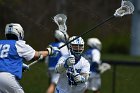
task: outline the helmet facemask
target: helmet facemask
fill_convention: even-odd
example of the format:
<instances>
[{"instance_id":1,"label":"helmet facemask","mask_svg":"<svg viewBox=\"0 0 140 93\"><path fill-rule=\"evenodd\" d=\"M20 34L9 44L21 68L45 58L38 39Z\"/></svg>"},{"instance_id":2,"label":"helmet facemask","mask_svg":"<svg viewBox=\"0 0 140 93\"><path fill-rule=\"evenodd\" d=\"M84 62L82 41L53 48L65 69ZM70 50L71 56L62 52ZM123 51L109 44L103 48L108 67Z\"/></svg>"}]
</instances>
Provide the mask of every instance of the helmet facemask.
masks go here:
<instances>
[{"instance_id":1,"label":"helmet facemask","mask_svg":"<svg viewBox=\"0 0 140 93\"><path fill-rule=\"evenodd\" d=\"M79 45L74 44L70 45L70 48L71 52L74 56L79 58L81 55L84 49L84 45Z\"/></svg>"},{"instance_id":2,"label":"helmet facemask","mask_svg":"<svg viewBox=\"0 0 140 93\"><path fill-rule=\"evenodd\" d=\"M71 53L77 58L81 57L81 55L84 50L84 41L80 36L79 38L70 43L69 46ZM72 40L77 37L75 36L74 36L69 39Z\"/></svg>"}]
</instances>

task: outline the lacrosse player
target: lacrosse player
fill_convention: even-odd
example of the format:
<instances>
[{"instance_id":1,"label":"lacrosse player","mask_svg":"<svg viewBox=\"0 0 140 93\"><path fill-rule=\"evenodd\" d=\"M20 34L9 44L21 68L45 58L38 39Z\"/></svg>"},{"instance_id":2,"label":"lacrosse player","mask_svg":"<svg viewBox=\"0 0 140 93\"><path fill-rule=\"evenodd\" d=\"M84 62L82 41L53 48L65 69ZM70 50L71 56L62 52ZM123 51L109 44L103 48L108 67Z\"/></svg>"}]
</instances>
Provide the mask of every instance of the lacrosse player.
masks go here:
<instances>
[{"instance_id":1,"label":"lacrosse player","mask_svg":"<svg viewBox=\"0 0 140 93\"><path fill-rule=\"evenodd\" d=\"M5 36L7 40L0 40L0 93L24 93L24 91L20 85L19 84L17 80L20 80L22 77L22 67L26 67L28 66L23 64L23 59L29 61L33 59L35 60L40 58L40 57L44 58L49 55L52 55L55 51L53 47L49 47L44 51L36 51L23 40L24 36L24 32L23 29L20 24L14 23L9 23L11 24L7 24L5 30ZM25 66L22 66L23 65Z\"/></svg>"},{"instance_id":2,"label":"lacrosse player","mask_svg":"<svg viewBox=\"0 0 140 93\"><path fill-rule=\"evenodd\" d=\"M61 56L68 55L69 53L67 47L66 46L62 48L61 48L59 52L58 52L56 56L47 56L45 62L46 63L48 67L48 71L46 72L49 72L49 76L51 80L50 79L50 84L48 89L47 89L46 93L54 93L55 87L58 81L60 75L58 75L60 74L55 72L55 67L58 61ZM58 30L56 30L54 35L55 39L55 42L54 42L49 45L56 47L58 47L58 48L64 44L63 42L65 41L65 38L62 32ZM68 34L67 37L68 39Z\"/></svg>"},{"instance_id":3,"label":"lacrosse player","mask_svg":"<svg viewBox=\"0 0 140 93\"><path fill-rule=\"evenodd\" d=\"M87 81L89 76L90 66L89 62L83 57L81 55L84 49L84 40L80 37L70 43L69 46L69 50L70 48L71 55L63 56L59 58L61 59L59 59L55 69L56 71L56 72L60 73L60 77L57 84L55 91L55 93L83 93L85 90L87 86L86 81ZM69 38L69 42L70 41L77 37L78 36L73 36Z\"/></svg>"},{"instance_id":4,"label":"lacrosse player","mask_svg":"<svg viewBox=\"0 0 140 93\"><path fill-rule=\"evenodd\" d=\"M106 70L110 68L110 66L108 66L109 64L106 63L102 64L106 66L107 65L107 67L105 70L102 65L101 67L101 62L100 57L101 59L101 52L100 54L102 44L101 43L99 39L95 38L89 38L87 41L87 46L88 44L89 48L83 55L90 63L90 73L91 71L90 76L88 82L88 86L86 91L84 92L87 92L87 90L91 90L95 93L100 93L101 81L100 73L102 73ZM102 68L104 69L99 69Z\"/></svg>"}]
</instances>

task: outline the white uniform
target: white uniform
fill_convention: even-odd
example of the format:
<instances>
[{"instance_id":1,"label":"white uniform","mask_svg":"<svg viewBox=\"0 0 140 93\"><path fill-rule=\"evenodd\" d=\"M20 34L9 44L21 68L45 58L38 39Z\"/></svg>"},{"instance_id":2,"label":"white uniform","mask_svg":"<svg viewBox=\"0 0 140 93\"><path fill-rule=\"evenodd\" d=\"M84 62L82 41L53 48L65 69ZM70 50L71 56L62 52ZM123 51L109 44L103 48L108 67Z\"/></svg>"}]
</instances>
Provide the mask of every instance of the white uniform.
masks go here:
<instances>
[{"instance_id":1,"label":"white uniform","mask_svg":"<svg viewBox=\"0 0 140 93\"><path fill-rule=\"evenodd\" d=\"M68 55L69 53L67 47L66 46L61 48L59 54L58 51L56 56L47 56L45 62L48 66L49 77L51 78L51 83L57 84L57 83L59 79L59 75L60 77L59 73L56 73L55 71L55 67L58 61L61 56ZM54 47L59 47L65 44L62 42L54 42L50 44L48 44Z\"/></svg>"},{"instance_id":2,"label":"white uniform","mask_svg":"<svg viewBox=\"0 0 140 93\"><path fill-rule=\"evenodd\" d=\"M69 67L66 72L65 70L63 73L60 73L60 77L58 83L56 87L55 93L84 93L84 92L87 87L87 82L85 82L78 84L75 85L74 83L72 86L71 81L70 83L68 76L69 78L69 74L67 73L72 72L73 72L73 68L71 67ZM77 73L87 73L89 74L90 69L90 65L88 61L83 57L80 58L80 59L74 66ZM62 56L59 60L56 66L56 71L58 66L58 65L66 63L65 62L65 60L69 57L67 56Z\"/></svg>"},{"instance_id":3,"label":"white uniform","mask_svg":"<svg viewBox=\"0 0 140 93\"><path fill-rule=\"evenodd\" d=\"M94 66L93 68L91 64L90 72L91 70L90 75L88 82L88 86L87 89L95 91L99 89L100 89L101 85L101 80L100 73L95 70L97 69L94 69ZM96 49L92 48L94 49L89 49L84 53L84 57L88 60L89 60L89 61L92 65L92 62L97 62L98 65L102 64L101 63L100 59L101 55L99 50L95 48Z\"/></svg>"}]
</instances>

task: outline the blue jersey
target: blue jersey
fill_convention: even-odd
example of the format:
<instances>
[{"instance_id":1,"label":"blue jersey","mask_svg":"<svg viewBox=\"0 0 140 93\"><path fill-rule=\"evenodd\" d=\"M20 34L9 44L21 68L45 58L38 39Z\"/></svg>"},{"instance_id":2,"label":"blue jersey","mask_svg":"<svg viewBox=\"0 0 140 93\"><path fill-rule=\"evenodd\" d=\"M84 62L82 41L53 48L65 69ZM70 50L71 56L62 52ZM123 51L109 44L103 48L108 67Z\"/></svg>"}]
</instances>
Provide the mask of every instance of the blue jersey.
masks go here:
<instances>
[{"instance_id":1,"label":"blue jersey","mask_svg":"<svg viewBox=\"0 0 140 93\"><path fill-rule=\"evenodd\" d=\"M83 55L90 63L90 71L93 72L97 72L98 73L99 72L98 67L101 61L100 60L100 55L101 57L100 52L98 49L94 48L90 48L86 51L85 52Z\"/></svg>"},{"instance_id":2,"label":"blue jersey","mask_svg":"<svg viewBox=\"0 0 140 93\"><path fill-rule=\"evenodd\" d=\"M14 75L16 75L14 76L18 79L21 79L22 75L22 70L23 58L27 59L25 60L30 60L33 56L35 52L33 52L35 51L31 48L27 45L26 45L24 41L7 40L6 40L0 40L0 72L8 72ZM30 50L29 53L30 54L29 56L27 52L26 52L26 56L25 54L25 51L29 51L28 50L30 49L28 48L32 49L32 53ZM20 45L21 42L21 47ZM24 50L25 49L27 50Z\"/></svg>"},{"instance_id":3,"label":"blue jersey","mask_svg":"<svg viewBox=\"0 0 140 93\"><path fill-rule=\"evenodd\" d=\"M54 70L57 63L59 59L62 55L68 55L68 50L66 46L62 48L61 48L59 52L58 53L57 51L55 56L48 56L48 59L45 61L48 61L48 65L49 69L53 69ZM58 48L64 44L65 43L59 42L54 42L50 44L50 45L54 47L58 47Z\"/></svg>"}]
</instances>

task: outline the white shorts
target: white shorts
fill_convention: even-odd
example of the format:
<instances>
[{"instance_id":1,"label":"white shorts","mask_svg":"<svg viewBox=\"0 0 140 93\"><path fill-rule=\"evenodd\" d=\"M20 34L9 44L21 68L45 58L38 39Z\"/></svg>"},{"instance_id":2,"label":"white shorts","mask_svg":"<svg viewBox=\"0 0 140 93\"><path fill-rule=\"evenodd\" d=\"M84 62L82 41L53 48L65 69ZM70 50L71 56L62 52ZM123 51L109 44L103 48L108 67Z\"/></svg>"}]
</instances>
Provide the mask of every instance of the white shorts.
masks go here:
<instances>
[{"instance_id":1,"label":"white shorts","mask_svg":"<svg viewBox=\"0 0 140 93\"><path fill-rule=\"evenodd\" d=\"M24 93L24 92L22 88L19 84L18 82L15 78L15 76L9 73L5 72L0 72L0 93Z\"/></svg>"},{"instance_id":2,"label":"white shorts","mask_svg":"<svg viewBox=\"0 0 140 93\"><path fill-rule=\"evenodd\" d=\"M87 85L86 84L82 84L79 86L67 86L66 84L65 88L59 87L58 85L55 89L55 92L53 93L84 93L87 87ZM67 82L66 81L66 83L67 83Z\"/></svg>"},{"instance_id":3,"label":"white shorts","mask_svg":"<svg viewBox=\"0 0 140 93\"><path fill-rule=\"evenodd\" d=\"M57 84L58 80L59 80L60 74L55 72L55 70L49 70L51 81L51 83Z\"/></svg>"},{"instance_id":4,"label":"white shorts","mask_svg":"<svg viewBox=\"0 0 140 93\"><path fill-rule=\"evenodd\" d=\"M88 85L87 89L89 90L96 91L100 89L101 85L101 79L100 74L92 73L91 74L88 81Z\"/></svg>"}]
</instances>

